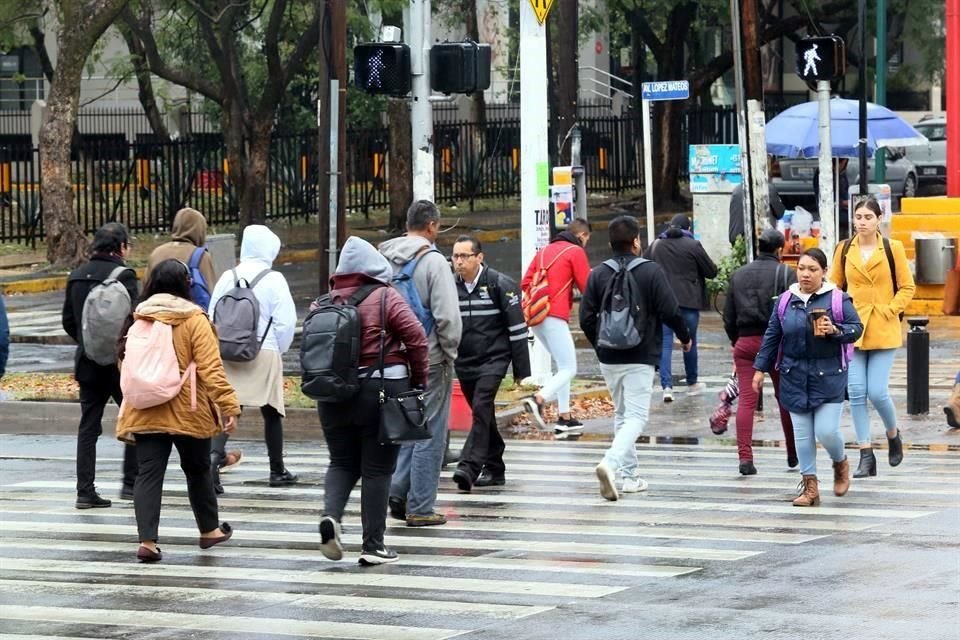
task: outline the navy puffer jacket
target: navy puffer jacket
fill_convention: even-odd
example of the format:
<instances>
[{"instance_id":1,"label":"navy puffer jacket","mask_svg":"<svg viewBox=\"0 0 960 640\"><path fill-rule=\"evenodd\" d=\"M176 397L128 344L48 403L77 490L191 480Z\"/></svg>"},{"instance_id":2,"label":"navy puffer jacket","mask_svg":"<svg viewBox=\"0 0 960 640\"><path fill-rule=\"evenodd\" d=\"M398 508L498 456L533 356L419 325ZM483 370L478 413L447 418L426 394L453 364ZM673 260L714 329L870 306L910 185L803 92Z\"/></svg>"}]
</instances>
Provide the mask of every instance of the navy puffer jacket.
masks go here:
<instances>
[{"instance_id":1,"label":"navy puffer jacket","mask_svg":"<svg viewBox=\"0 0 960 640\"><path fill-rule=\"evenodd\" d=\"M843 345L855 342L862 334L863 326L849 296L843 293L842 318L834 318L831 309L832 290L836 288L832 283L826 283L805 302L796 283L790 287L790 298L781 324L777 303L771 314L761 347L754 364L756 371L771 372L776 365L782 342L782 359L779 364L780 378L780 403L792 413L807 413L824 404L843 402L847 383L847 372L842 355ZM825 309L840 332L830 337L814 337L810 312L815 309Z\"/></svg>"}]
</instances>

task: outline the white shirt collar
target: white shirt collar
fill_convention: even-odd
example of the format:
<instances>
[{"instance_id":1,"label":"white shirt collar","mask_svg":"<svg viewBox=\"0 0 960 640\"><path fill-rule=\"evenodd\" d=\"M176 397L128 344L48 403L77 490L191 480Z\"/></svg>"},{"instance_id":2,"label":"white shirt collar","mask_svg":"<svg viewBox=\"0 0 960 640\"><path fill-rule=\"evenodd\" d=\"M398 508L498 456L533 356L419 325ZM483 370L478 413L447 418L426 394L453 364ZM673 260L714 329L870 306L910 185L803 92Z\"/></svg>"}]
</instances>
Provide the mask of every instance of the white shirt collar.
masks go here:
<instances>
[{"instance_id":1,"label":"white shirt collar","mask_svg":"<svg viewBox=\"0 0 960 640\"><path fill-rule=\"evenodd\" d=\"M464 284L466 289L468 293L472 293L476 286L483 271L485 267L483 263L481 263L476 275L472 282L468 282L464 280Z\"/></svg>"}]
</instances>

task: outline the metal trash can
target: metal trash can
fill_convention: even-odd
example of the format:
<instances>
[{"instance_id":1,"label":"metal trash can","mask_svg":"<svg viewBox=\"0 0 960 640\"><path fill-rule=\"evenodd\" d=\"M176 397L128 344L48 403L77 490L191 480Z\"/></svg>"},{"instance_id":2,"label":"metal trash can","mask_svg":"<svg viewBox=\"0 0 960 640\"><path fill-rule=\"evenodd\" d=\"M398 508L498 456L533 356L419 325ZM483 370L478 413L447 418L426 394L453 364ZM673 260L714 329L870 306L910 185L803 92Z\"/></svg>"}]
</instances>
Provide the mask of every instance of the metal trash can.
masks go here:
<instances>
[{"instance_id":1,"label":"metal trash can","mask_svg":"<svg viewBox=\"0 0 960 640\"><path fill-rule=\"evenodd\" d=\"M212 258L216 279L219 279L223 273L235 267L237 263L236 254L236 236L233 234L217 234L206 237L206 246ZM209 283L211 290L216 283Z\"/></svg>"},{"instance_id":2,"label":"metal trash can","mask_svg":"<svg viewBox=\"0 0 960 640\"><path fill-rule=\"evenodd\" d=\"M916 272L916 283L921 284L945 284L947 272L956 264L957 249L957 238L940 236L921 237L915 238Z\"/></svg>"}]
</instances>

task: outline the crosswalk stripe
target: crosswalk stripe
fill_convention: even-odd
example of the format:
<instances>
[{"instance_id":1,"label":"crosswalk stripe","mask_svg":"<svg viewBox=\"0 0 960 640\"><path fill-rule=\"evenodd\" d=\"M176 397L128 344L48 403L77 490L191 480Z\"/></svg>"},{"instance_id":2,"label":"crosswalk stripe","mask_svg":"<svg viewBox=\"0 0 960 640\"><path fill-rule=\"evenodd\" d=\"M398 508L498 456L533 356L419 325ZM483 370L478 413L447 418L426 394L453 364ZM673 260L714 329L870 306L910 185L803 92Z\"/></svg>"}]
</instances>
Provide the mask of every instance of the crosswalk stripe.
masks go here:
<instances>
[{"instance_id":1,"label":"crosswalk stripe","mask_svg":"<svg viewBox=\"0 0 960 640\"><path fill-rule=\"evenodd\" d=\"M326 621L303 621L286 618L265 618L229 615L229 616L136 610L110 609L82 609L78 608L0 605L0 619L14 620L47 621L104 626L127 626L142 628L170 628L222 634L226 632L248 633L252 632L325 638L360 640L442 640L463 633L457 630L375 625Z\"/></svg>"}]
</instances>

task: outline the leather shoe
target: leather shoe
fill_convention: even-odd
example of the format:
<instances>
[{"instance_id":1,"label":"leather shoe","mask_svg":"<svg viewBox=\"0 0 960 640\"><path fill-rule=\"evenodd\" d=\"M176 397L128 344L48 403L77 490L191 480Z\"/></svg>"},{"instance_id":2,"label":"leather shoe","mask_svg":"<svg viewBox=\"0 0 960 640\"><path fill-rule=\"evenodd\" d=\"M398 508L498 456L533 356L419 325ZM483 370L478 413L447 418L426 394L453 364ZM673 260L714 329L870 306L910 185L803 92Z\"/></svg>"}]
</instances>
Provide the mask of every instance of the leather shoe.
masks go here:
<instances>
[{"instance_id":1,"label":"leather shoe","mask_svg":"<svg viewBox=\"0 0 960 640\"><path fill-rule=\"evenodd\" d=\"M744 461L739 464L739 473L742 475L757 475L757 470L753 461Z\"/></svg>"},{"instance_id":2,"label":"leather shoe","mask_svg":"<svg viewBox=\"0 0 960 640\"><path fill-rule=\"evenodd\" d=\"M137 557L140 562L148 563L160 561L162 557L162 553L159 547L157 547L155 552L146 547L141 545L138 549L137 553Z\"/></svg>"},{"instance_id":3,"label":"leather shoe","mask_svg":"<svg viewBox=\"0 0 960 640\"><path fill-rule=\"evenodd\" d=\"M78 495L76 499L75 506L78 509L103 508L109 508L113 503L108 499L101 497L95 490L93 493L84 495Z\"/></svg>"},{"instance_id":4,"label":"leather shoe","mask_svg":"<svg viewBox=\"0 0 960 640\"><path fill-rule=\"evenodd\" d=\"M388 501L389 511L391 517L397 520L406 521L406 501L402 498L391 496Z\"/></svg>"},{"instance_id":5,"label":"leather shoe","mask_svg":"<svg viewBox=\"0 0 960 640\"><path fill-rule=\"evenodd\" d=\"M219 527L223 534L224 535L213 537L200 537L198 544L201 549L206 549L226 541L232 538L233 530L230 524L226 522L222 522Z\"/></svg>"},{"instance_id":6,"label":"leather shoe","mask_svg":"<svg viewBox=\"0 0 960 640\"><path fill-rule=\"evenodd\" d=\"M888 455L888 459L890 467L896 467L902 462L903 456L903 452L901 435L898 429L897 435L893 438L888 438L888 444L889 448Z\"/></svg>"},{"instance_id":7,"label":"leather shoe","mask_svg":"<svg viewBox=\"0 0 960 640\"><path fill-rule=\"evenodd\" d=\"M474 484L476 487L499 486L505 485L505 476L493 476L488 470L483 469Z\"/></svg>"},{"instance_id":8,"label":"leather shoe","mask_svg":"<svg viewBox=\"0 0 960 640\"><path fill-rule=\"evenodd\" d=\"M121 490L118 497L122 500L128 500L132 501L134 498L134 487L132 486L124 485Z\"/></svg>"},{"instance_id":9,"label":"leather shoe","mask_svg":"<svg viewBox=\"0 0 960 640\"><path fill-rule=\"evenodd\" d=\"M470 475L466 470L458 468L453 473L452 477L461 492L470 493L473 485L473 480Z\"/></svg>"},{"instance_id":10,"label":"leather shoe","mask_svg":"<svg viewBox=\"0 0 960 640\"><path fill-rule=\"evenodd\" d=\"M285 469L282 473L270 473L269 486L273 487L294 485L298 481L298 477L294 474Z\"/></svg>"}]
</instances>

